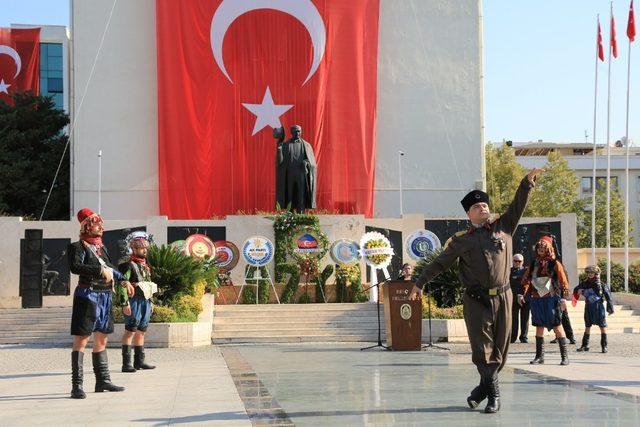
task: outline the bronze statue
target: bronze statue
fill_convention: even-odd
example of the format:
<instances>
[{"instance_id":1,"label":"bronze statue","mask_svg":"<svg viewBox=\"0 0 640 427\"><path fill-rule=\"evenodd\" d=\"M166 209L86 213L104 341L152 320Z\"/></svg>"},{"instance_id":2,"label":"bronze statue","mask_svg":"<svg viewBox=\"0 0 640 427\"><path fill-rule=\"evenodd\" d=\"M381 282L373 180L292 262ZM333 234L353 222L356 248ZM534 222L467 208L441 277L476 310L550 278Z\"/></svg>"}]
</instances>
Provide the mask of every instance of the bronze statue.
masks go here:
<instances>
[{"instance_id":1,"label":"bronze statue","mask_svg":"<svg viewBox=\"0 0 640 427\"><path fill-rule=\"evenodd\" d=\"M301 138L302 127L296 125L291 128L292 138L284 142L284 128L275 128L272 135L277 139L276 168L276 202L281 207L303 212L307 209L314 209L316 205L316 185L317 167L312 146L306 141Z\"/></svg>"}]
</instances>

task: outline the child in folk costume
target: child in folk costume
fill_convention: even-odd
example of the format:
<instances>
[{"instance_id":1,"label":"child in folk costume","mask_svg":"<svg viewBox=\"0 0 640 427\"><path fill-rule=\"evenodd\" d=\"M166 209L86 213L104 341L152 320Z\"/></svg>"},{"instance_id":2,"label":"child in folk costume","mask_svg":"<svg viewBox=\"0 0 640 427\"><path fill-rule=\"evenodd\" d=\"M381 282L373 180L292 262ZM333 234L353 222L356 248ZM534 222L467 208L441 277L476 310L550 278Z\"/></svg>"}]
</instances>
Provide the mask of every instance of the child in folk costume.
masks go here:
<instances>
[{"instance_id":1,"label":"child in folk costume","mask_svg":"<svg viewBox=\"0 0 640 427\"><path fill-rule=\"evenodd\" d=\"M561 262L557 259L552 236L542 236L535 246L535 257L523 278L523 295L518 296L519 303L523 304L526 300L530 300L532 323L536 328L536 355L531 364L544 364L544 328L554 331L560 347L561 365L568 365L567 342L561 323L562 310L566 310L566 299L569 295L567 278Z\"/></svg>"},{"instance_id":2,"label":"child in folk costume","mask_svg":"<svg viewBox=\"0 0 640 427\"><path fill-rule=\"evenodd\" d=\"M611 293L608 285L600 281L600 269L596 264L586 267L587 278L574 288L573 293L573 300L574 306L577 301L581 293L585 299L585 310L584 314L585 330L582 341L582 346L576 351L589 351L589 347L590 329L592 325L596 325L600 327L601 335L601 343L602 353L607 353L606 316L604 303L605 299L607 304L606 310L611 316L614 312Z\"/></svg>"},{"instance_id":3,"label":"child in folk costume","mask_svg":"<svg viewBox=\"0 0 640 427\"><path fill-rule=\"evenodd\" d=\"M151 273L150 268L146 261L150 238L146 232L136 231L127 236L128 248L130 255L129 261L121 264L118 269L131 283L135 290L134 294L128 302L131 308L129 316L125 314L125 331L122 338L122 372L135 372L142 369L152 369L156 367L145 363L144 337L148 326L152 310L152 296L157 290L157 285L151 281ZM134 351L134 361L132 366L131 359L131 352L132 342Z\"/></svg>"}]
</instances>

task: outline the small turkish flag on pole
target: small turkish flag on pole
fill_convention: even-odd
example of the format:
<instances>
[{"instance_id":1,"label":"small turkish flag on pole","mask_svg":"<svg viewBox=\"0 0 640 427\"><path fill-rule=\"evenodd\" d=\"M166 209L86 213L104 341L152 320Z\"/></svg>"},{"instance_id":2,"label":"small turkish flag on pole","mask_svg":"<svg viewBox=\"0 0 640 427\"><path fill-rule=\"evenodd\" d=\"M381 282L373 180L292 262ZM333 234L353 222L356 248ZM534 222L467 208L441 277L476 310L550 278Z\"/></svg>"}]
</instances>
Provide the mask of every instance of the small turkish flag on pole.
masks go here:
<instances>
[{"instance_id":1,"label":"small turkish flag on pole","mask_svg":"<svg viewBox=\"0 0 640 427\"><path fill-rule=\"evenodd\" d=\"M627 35L630 41L633 42L635 38L636 33L635 24L634 10L633 5L633 0L631 0L630 4L628 20L627 29Z\"/></svg>"},{"instance_id":2,"label":"small turkish flag on pole","mask_svg":"<svg viewBox=\"0 0 640 427\"><path fill-rule=\"evenodd\" d=\"M598 58L602 61L604 61L604 53L603 40L600 23L598 18L597 31L597 48Z\"/></svg>"},{"instance_id":3,"label":"small turkish flag on pole","mask_svg":"<svg viewBox=\"0 0 640 427\"><path fill-rule=\"evenodd\" d=\"M617 46L617 42L615 26L615 20L613 16L614 15L611 15L611 19L610 38L610 43L612 51L613 58L617 58L618 54Z\"/></svg>"}]
</instances>

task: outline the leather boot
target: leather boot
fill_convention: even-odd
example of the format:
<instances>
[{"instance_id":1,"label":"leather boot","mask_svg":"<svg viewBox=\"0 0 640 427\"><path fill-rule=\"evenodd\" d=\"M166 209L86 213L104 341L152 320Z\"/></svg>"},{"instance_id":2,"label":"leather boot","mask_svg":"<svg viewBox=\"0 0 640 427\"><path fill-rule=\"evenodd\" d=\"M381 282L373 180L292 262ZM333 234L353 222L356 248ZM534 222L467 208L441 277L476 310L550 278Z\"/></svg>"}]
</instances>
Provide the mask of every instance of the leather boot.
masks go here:
<instances>
[{"instance_id":1,"label":"leather boot","mask_svg":"<svg viewBox=\"0 0 640 427\"><path fill-rule=\"evenodd\" d=\"M567 351L567 338L563 337L559 338L558 339L561 357L561 361L560 365L569 365L569 361Z\"/></svg>"},{"instance_id":2,"label":"leather boot","mask_svg":"<svg viewBox=\"0 0 640 427\"><path fill-rule=\"evenodd\" d=\"M468 404L471 409L475 409L487 396L487 389L483 379L481 377L480 384L471 391L467 399Z\"/></svg>"},{"instance_id":3,"label":"leather boot","mask_svg":"<svg viewBox=\"0 0 640 427\"><path fill-rule=\"evenodd\" d=\"M496 374L496 376L492 378L486 378L485 383L487 388L488 396L488 401L484 411L486 413L495 413L499 411L500 407L500 398L498 378Z\"/></svg>"},{"instance_id":4,"label":"leather boot","mask_svg":"<svg viewBox=\"0 0 640 427\"><path fill-rule=\"evenodd\" d=\"M577 349L577 351L582 352L588 352L589 350L589 344L590 334L585 332L582 339L582 343L581 347Z\"/></svg>"},{"instance_id":5,"label":"leather boot","mask_svg":"<svg viewBox=\"0 0 640 427\"><path fill-rule=\"evenodd\" d=\"M93 369L96 377L95 392L103 392L105 391L116 392L125 391L124 387L114 385L111 381L108 363L107 351L103 350L102 352L92 353Z\"/></svg>"},{"instance_id":6,"label":"leather boot","mask_svg":"<svg viewBox=\"0 0 640 427\"><path fill-rule=\"evenodd\" d=\"M602 333L601 336L601 341L602 353L606 353L608 352L607 345L607 335L606 333Z\"/></svg>"},{"instance_id":7,"label":"leather boot","mask_svg":"<svg viewBox=\"0 0 640 427\"><path fill-rule=\"evenodd\" d=\"M145 363L145 355L144 346L134 346L134 368L140 370L155 369L155 366L151 365Z\"/></svg>"},{"instance_id":8,"label":"leather boot","mask_svg":"<svg viewBox=\"0 0 640 427\"><path fill-rule=\"evenodd\" d=\"M122 345L122 372L136 372L136 370L132 364L132 360L131 347L130 345Z\"/></svg>"},{"instance_id":9,"label":"leather boot","mask_svg":"<svg viewBox=\"0 0 640 427\"><path fill-rule=\"evenodd\" d=\"M544 364L544 337L537 337L536 335L536 355L534 359L535 360L530 361L530 364Z\"/></svg>"},{"instance_id":10,"label":"leather boot","mask_svg":"<svg viewBox=\"0 0 640 427\"><path fill-rule=\"evenodd\" d=\"M72 369L72 389L70 397L74 399L82 399L86 398L86 394L83 390L83 359L84 353L79 351L72 351L71 359Z\"/></svg>"}]
</instances>

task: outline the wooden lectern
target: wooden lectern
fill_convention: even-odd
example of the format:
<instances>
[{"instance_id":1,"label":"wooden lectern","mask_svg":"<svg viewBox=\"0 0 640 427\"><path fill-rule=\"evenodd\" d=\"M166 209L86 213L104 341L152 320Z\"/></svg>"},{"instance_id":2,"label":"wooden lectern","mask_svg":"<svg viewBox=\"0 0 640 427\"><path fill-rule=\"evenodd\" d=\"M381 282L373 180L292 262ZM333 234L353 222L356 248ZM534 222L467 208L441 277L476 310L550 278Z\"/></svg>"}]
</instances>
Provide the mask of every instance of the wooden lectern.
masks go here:
<instances>
[{"instance_id":1,"label":"wooden lectern","mask_svg":"<svg viewBox=\"0 0 640 427\"><path fill-rule=\"evenodd\" d=\"M412 301L409 298L414 283L410 281L393 281L382 285L382 289L384 298L384 308L387 345L393 350L398 351L417 351L421 350L422 325L422 307L420 299Z\"/></svg>"}]
</instances>

